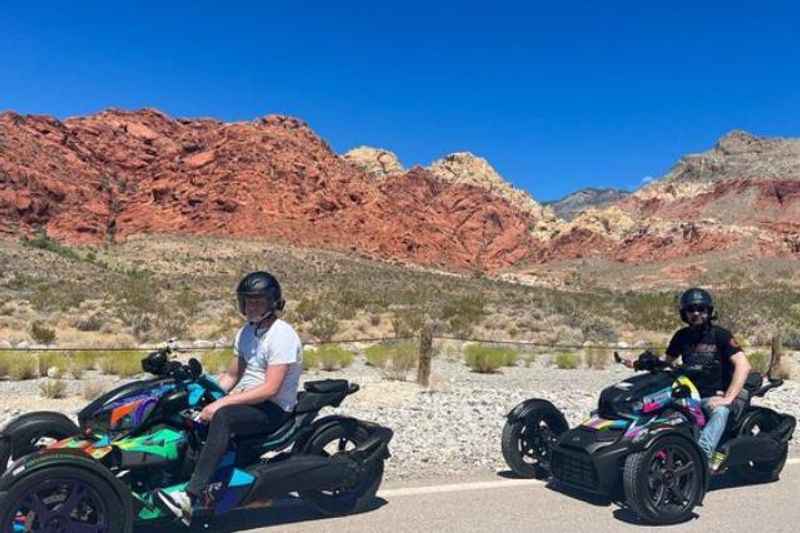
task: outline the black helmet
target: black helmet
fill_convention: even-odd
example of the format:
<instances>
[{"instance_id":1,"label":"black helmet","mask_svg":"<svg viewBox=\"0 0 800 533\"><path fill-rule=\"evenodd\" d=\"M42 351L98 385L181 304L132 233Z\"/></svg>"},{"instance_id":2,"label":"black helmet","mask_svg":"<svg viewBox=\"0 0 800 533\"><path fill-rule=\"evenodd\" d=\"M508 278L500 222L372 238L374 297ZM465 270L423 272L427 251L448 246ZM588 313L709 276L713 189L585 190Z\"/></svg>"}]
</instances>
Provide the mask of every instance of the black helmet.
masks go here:
<instances>
[{"instance_id":1,"label":"black helmet","mask_svg":"<svg viewBox=\"0 0 800 533\"><path fill-rule=\"evenodd\" d=\"M262 320L276 311L282 311L285 305L280 285L278 281L274 276L267 272L261 271L257 271L246 275L239 283L236 290L239 310L241 314L245 315L245 297L250 296L256 297L261 296L266 297L268 302L268 309Z\"/></svg>"},{"instance_id":2,"label":"black helmet","mask_svg":"<svg viewBox=\"0 0 800 533\"><path fill-rule=\"evenodd\" d=\"M679 308L681 319L688 324L687 309L691 306L698 305L708 307L709 320L713 319L714 305L712 297L710 293L703 289L694 287L687 290L681 295Z\"/></svg>"}]
</instances>

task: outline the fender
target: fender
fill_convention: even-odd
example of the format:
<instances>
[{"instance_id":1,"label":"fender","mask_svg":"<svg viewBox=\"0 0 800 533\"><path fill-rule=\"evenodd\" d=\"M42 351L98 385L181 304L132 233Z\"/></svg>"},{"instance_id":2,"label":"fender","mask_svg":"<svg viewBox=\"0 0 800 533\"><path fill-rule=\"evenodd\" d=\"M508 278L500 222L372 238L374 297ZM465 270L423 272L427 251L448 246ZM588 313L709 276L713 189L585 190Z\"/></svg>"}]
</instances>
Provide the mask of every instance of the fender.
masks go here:
<instances>
[{"instance_id":1,"label":"fender","mask_svg":"<svg viewBox=\"0 0 800 533\"><path fill-rule=\"evenodd\" d=\"M308 428L304 435L297 439L292 449L292 454L304 453L307 443L311 436L318 432L328 429L330 427L340 424L346 425L349 429L353 429L359 425L364 425L364 423L355 418L337 415L331 415L317 420Z\"/></svg>"},{"instance_id":2,"label":"fender","mask_svg":"<svg viewBox=\"0 0 800 533\"><path fill-rule=\"evenodd\" d=\"M53 450L43 449L21 458L9 467L8 471L0 478L0 494L7 492L12 485L28 474L46 468L65 465L81 468L91 472L109 483L125 509L128 524L132 523L134 516L133 504L129 488L116 478L109 469L83 452L77 449L63 449Z\"/></svg>"},{"instance_id":3,"label":"fender","mask_svg":"<svg viewBox=\"0 0 800 533\"><path fill-rule=\"evenodd\" d=\"M705 453L699 446L695 439L684 430L668 425L660 425L652 428L648 431L643 441L635 445L635 451L642 451L650 448L663 437L670 436L675 436L681 438L689 445L695 449L702 462L702 476L701 485L703 489L698 503L702 503L709 486L711 476L709 475Z\"/></svg>"},{"instance_id":4,"label":"fender","mask_svg":"<svg viewBox=\"0 0 800 533\"><path fill-rule=\"evenodd\" d=\"M20 415L7 421L0 430L0 438L11 438L14 432L18 431L27 425L41 419L43 415L60 418L73 427L76 434L80 432L79 427L63 413L52 411L35 411Z\"/></svg>"},{"instance_id":5,"label":"fender","mask_svg":"<svg viewBox=\"0 0 800 533\"><path fill-rule=\"evenodd\" d=\"M506 415L509 422L514 422L525 418L533 411L537 409L546 410L556 414L566 429L570 427L560 410L554 406L551 402L547 400L534 398L532 399L526 400L517 405Z\"/></svg>"},{"instance_id":6,"label":"fender","mask_svg":"<svg viewBox=\"0 0 800 533\"><path fill-rule=\"evenodd\" d=\"M789 415L779 413L770 408L760 407L752 407L747 410L738 423L737 433L741 434L739 430L755 418L764 417L774 425L775 430L770 431L772 437L786 444L792 437L796 423L795 419ZM776 435L773 433L782 433Z\"/></svg>"}]
</instances>

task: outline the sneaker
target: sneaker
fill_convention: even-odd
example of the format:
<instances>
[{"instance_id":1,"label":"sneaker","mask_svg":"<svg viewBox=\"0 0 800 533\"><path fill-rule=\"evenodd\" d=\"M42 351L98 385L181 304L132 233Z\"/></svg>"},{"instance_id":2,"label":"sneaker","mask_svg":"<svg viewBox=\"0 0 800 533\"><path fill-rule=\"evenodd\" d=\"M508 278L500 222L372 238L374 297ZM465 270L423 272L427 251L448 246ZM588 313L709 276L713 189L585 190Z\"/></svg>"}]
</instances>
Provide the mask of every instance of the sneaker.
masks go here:
<instances>
[{"instance_id":1,"label":"sneaker","mask_svg":"<svg viewBox=\"0 0 800 533\"><path fill-rule=\"evenodd\" d=\"M712 456L709 462L709 467L712 474L721 473L721 469L724 463L728 456L722 452L716 451Z\"/></svg>"},{"instance_id":2,"label":"sneaker","mask_svg":"<svg viewBox=\"0 0 800 533\"><path fill-rule=\"evenodd\" d=\"M155 492L161 502L183 522L188 527L191 522L193 505L192 500L188 493L181 491L177 491L168 493L161 489Z\"/></svg>"}]
</instances>

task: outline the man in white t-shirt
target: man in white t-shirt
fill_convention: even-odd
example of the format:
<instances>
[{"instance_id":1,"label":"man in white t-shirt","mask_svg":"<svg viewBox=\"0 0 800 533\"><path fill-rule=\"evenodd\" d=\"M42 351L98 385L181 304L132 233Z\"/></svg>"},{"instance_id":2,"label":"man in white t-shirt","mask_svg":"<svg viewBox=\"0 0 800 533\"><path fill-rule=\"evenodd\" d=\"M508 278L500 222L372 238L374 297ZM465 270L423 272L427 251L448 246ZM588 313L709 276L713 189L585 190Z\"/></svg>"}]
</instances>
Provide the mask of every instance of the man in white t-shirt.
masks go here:
<instances>
[{"instance_id":1,"label":"man in white t-shirt","mask_svg":"<svg viewBox=\"0 0 800 533\"><path fill-rule=\"evenodd\" d=\"M192 510L216 470L218 463L225 453L231 434L243 436L268 432L283 423L296 404L299 379L302 369L302 346L298 335L290 325L277 317L285 304L277 278L266 272L259 271L249 274L242 279L237 288L239 310L249 321L237 333L234 348L234 356L225 372L220 376L219 384L229 394L205 407L200 417L210 422L207 440L199 457L193 474L185 490L169 494L163 491L157 492L161 501L188 525L191 519Z\"/></svg>"}]
</instances>

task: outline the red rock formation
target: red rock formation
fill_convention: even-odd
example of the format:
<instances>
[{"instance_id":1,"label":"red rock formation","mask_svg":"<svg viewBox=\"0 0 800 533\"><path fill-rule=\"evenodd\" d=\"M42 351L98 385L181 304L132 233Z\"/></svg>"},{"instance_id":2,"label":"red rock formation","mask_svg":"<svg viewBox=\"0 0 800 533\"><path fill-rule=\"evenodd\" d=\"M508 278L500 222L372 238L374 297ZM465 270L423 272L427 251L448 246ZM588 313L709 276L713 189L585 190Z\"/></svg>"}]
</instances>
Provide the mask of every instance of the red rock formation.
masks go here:
<instances>
[{"instance_id":1,"label":"red rock formation","mask_svg":"<svg viewBox=\"0 0 800 533\"><path fill-rule=\"evenodd\" d=\"M58 121L52 118L4 113L0 116L0 232L11 237L46 229L50 236L70 243L97 243L143 233L169 233L272 238L301 245L346 250L382 258L392 258L458 269L499 269L527 256L534 244L527 230L532 217L513 208L507 200L471 186L445 184L420 168L376 184L365 173L337 156L303 121L275 115L257 121L228 124L209 119L173 119L153 109L134 112L111 110L93 116Z\"/></svg>"}]
</instances>

